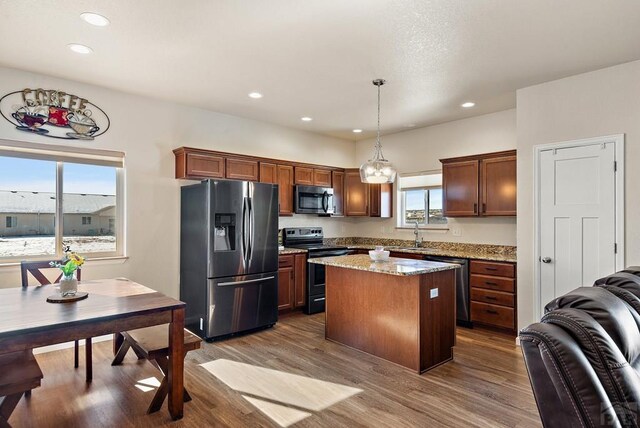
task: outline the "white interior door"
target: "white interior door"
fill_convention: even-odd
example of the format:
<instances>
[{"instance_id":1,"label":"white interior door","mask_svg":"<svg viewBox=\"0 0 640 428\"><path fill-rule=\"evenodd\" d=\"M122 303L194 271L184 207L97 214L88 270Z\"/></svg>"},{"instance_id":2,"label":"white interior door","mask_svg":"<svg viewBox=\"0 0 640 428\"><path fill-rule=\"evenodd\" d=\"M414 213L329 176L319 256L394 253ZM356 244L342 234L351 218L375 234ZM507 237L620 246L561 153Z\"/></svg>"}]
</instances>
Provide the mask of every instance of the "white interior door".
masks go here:
<instances>
[{"instance_id":1,"label":"white interior door","mask_svg":"<svg viewBox=\"0 0 640 428\"><path fill-rule=\"evenodd\" d=\"M539 197L539 241L540 315L544 314L544 306L554 298L581 286L590 286L598 278L616 271L616 173L615 169L616 149L614 142L600 142L579 146L541 150L539 154L538 175Z\"/></svg>"}]
</instances>

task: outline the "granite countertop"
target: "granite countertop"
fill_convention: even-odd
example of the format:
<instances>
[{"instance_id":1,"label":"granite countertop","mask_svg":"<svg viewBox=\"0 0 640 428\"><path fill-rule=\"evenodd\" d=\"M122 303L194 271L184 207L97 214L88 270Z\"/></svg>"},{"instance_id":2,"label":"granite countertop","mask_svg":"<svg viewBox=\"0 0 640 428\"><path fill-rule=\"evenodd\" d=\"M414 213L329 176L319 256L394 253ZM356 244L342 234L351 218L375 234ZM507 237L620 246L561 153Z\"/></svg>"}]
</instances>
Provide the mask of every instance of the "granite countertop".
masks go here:
<instances>
[{"instance_id":1,"label":"granite countertop","mask_svg":"<svg viewBox=\"0 0 640 428\"><path fill-rule=\"evenodd\" d=\"M400 253L428 255L472 259L494 261L516 263L518 258L512 253L486 252L473 247L456 249L442 248L435 248L425 247L415 248L399 247L390 245L383 248L387 250ZM376 245L370 244L350 244L346 246L350 249L364 249L371 250L375 249Z\"/></svg>"},{"instance_id":2,"label":"granite countertop","mask_svg":"<svg viewBox=\"0 0 640 428\"><path fill-rule=\"evenodd\" d=\"M290 248L286 247L284 248L279 250L279 255L283 255L298 254L307 253L308 251L304 249Z\"/></svg>"},{"instance_id":3,"label":"granite countertop","mask_svg":"<svg viewBox=\"0 0 640 428\"><path fill-rule=\"evenodd\" d=\"M309 263L313 263L325 265L372 272L402 276L427 274L441 271L459 268L460 266L456 264L443 263L399 258L389 258L388 260L375 262L371 260L369 255L351 255L308 259Z\"/></svg>"}]
</instances>

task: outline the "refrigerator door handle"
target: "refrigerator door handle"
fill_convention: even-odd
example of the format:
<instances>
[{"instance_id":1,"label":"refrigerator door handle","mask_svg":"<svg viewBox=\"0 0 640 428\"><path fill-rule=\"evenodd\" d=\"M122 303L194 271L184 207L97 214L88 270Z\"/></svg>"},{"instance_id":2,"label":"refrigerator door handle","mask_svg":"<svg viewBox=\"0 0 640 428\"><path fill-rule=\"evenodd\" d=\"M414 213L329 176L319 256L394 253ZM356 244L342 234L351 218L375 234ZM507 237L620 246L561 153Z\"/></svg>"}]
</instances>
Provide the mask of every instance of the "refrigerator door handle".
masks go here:
<instances>
[{"instance_id":1,"label":"refrigerator door handle","mask_svg":"<svg viewBox=\"0 0 640 428\"><path fill-rule=\"evenodd\" d=\"M248 199L249 213L249 243L248 252L247 256L248 260L251 260L253 255L254 235L255 231L255 224L253 206L253 202L252 195L251 193Z\"/></svg>"},{"instance_id":2,"label":"refrigerator door handle","mask_svg":"<svg viewBox=\"0 0 640 428\"><path fill-rule=\"evenodd\" d=\"M269 280L275 279L275 276L267 276L269 277L260 278L256 279L239 281L225 282L221 282L216 285L218 286L232 286L262 282Z\"/></svg>"},{"instance_id":3,"label":"refrigerator door handle","mask_svg":"<svg viewBox=\"0 0 640 428\"><path fill-rule=\"evenodd\" d=\"M248 232L247 227L248 229L247 222L247 198L245 197L243 198L242 217L242 243L241 241L242 248L243 262L246 266L247 258L247 251L248 247L247 240Z\"/></svg>"}]
</instances>

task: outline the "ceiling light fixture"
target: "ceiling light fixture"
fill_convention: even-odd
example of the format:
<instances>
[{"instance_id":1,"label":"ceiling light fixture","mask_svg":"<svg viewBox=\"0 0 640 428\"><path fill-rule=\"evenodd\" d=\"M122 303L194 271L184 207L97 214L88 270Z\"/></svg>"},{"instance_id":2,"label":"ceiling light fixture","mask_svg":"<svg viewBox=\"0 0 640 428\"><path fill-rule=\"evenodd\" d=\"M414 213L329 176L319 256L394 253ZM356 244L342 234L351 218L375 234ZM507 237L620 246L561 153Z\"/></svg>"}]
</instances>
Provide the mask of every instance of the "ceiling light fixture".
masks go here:
<instances>
[{"instance_id":1,"label":"ceiling light fixture","mask_svg":"<svg viewBox=\"0 0 640 428\"><path fill-rule=\"evenodd\" d=\"M310 117L304 116L306 117L301 117L301 119L302 121L309 122L313 120L311 117Z\"/></svg>"},{"instance_id":2,"label":"ceiling light fixture","mask_svg":"<svg viewBox=\"0 0 640 428\"><path fill-rule=\"evenodd\" d=\"M89 54L93 52L93 50L89 47L81 44L77 44L73 43L72 44L68 44L68 48L72 51L76 53L83 54Z\"/></svg>"},{"instance_id":3,"label":"ceiling light fixture","mask_svg":"<svg viewBox=\"0 0 640 428\"><path fill-rule=\"evenodd\" d=\"M475 106L475 103L473 102L463 102L465 103L461 104L461 107L466 108L470 108Z\"/></svg>"},{"instance_id":4,"label":"ceiling light fixture","mask_svg":"<svg viewBox=\"0 0 640 428\"><path fill-rule=\"evenodd\" d=\"M92 25L100 27L108 26L110 23L109 19L101 15L95 13L89 12L85 12L79 16L86 22Z\"/></svg>"},{"instance_id":5,"label":"ceiling light fixture","mask_svg":"<svg viewBox=\"0 0 640 428\"><path fill-rule=\"evenodd\" d=\"M263 97L263 95L261 93L257 92L252 92L248 94L249 97L255 99L259 99Z\"/></svg>"},{"instance_id":6,"label":"ceiling light fixture","mask_svg":"<svg viewBox=\"0 0 640 428\"><path fill-rule=\"evenodd\" d=\"M353 129L353 131L351 132L356 133L362 133L362 129Z\"/></svg>"},{"instance_id":7,"label":"ceiling light fixture","mask_svg":"<svg viewBox=\"0 0 640 428\"><path fill-rule=\"evenodd\" d=\"M377 112L378 116L377 129L377 136L374 148L374 157L361 165L360 172L361 181L367 183L393 183L396 176L396 170L390 162L384 158L382 151L382 147L380 139L380 87L386 83L384 79L377 79L372 82L377 88L378 93Z\"/></svg>"}]
</instances>

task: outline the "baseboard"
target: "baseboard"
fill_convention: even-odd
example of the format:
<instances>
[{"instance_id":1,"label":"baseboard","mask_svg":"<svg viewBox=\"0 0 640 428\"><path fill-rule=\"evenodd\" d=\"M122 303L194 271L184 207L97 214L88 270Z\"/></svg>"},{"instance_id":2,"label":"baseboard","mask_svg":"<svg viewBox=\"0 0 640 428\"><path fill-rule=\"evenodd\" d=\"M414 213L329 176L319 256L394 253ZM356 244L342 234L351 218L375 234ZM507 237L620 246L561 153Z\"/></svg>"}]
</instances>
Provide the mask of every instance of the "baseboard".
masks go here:
<instances>
[{"instance_id":1,"label":"baseboard","mask_svg":"<svg viewBox=\"0 0 640 428\"><path fill-rule=\"evenodd\" d=\"M34 354L40 354L70 348L74 347L74 342L68 342L36 348L33 350ZM92 343L100 342L104 341L111 340L113 336L111 335L105 335L92 338ZM84 346L84 340L80 340L80 344Z\"/></svg>"}]
</instances>

